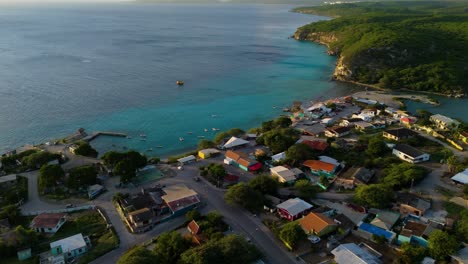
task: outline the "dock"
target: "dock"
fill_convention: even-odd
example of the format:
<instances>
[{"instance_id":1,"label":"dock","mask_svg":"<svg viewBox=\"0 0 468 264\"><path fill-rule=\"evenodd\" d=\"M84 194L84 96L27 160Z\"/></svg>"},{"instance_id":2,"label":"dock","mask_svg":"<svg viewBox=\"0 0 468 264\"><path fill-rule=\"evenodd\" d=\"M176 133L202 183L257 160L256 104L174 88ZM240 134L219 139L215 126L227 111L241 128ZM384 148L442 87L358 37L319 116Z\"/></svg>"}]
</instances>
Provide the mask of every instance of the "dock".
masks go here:
<instances>
[{"instance_id":1,"label":"dock","mask_svg":"<svg viewBox=\"0 0 468 264\"><path fill-rule=\"evenodd\" d=\"M127 134L125 133L116 132L106 131L99 131L92 133L93 134L87 136L83 138L83 140L89 142L93 140L99 136L105 136L122 137L127 137Z\"/></svg>"}]
</instances>

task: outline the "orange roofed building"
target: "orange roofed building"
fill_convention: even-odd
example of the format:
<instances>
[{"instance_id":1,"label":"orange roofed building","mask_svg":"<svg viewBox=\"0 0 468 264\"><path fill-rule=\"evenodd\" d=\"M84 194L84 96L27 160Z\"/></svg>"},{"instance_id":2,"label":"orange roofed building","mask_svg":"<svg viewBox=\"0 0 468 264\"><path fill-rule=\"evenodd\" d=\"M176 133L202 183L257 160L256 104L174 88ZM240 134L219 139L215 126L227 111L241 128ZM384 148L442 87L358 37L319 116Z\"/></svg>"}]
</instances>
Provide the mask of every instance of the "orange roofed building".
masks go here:
<instances>
[{"instance_id":1,"label":"orange roofed building","mask_svg":"<svg viewBox=\"0 0 468 264\"><path fill-rule=\"evenodd\" d=\"M327 178L335 176L334 172L335 173L338 166L335 164L317 160L308 160L303 163L303 166L310 168L311 173L318 176L322 176L323 175L327 177Z\"/></svg>"},{"instance_id":2,"label":"orange roofed building","mask_svg":"<svg viewBox=\"0 0 468 264\"><path fill-rule=\"evenodd\" d=\"M318 236L322 236L330 233L337 229L337 225L333 220L321 213L315 213L311 212L306 216L299 221L300 224L303 230L308 234L313 234Z\"/></svg>"}]
</instances>

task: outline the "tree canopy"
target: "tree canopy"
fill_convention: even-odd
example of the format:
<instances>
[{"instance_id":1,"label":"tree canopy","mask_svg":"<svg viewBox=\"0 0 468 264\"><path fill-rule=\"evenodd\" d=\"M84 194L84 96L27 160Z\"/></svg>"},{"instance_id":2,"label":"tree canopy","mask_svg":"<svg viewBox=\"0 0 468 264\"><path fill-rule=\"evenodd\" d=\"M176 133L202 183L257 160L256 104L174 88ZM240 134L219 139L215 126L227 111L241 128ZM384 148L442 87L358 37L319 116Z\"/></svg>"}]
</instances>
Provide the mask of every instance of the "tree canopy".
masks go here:
<instances>
[{"instance_id":1,"label":"tree canopy","mask_svg":"<svg viewBox=\"0 0 468 264\"><path fill-rule=\"evenodd\" d=\"M307 237L305 233L298 223L296 222L292 222L284 225L281 229L279 234L280 238L292 248L294 248L298 242L306 238Z\"/></svg>"},{"instance_id":2,"label":"tree canopy","mask_svg":"<svg viewBox=\"0 0 468 264\"><path fill-rule=\"evenodd\" d=\"M57 187L59 182L63 181L65 175L64 171L61 167L60 165L45 165L43 166L42 166L39 172L39 179L38 181L40 190L43 191L49 188Z\"/></svg>"},{"instance_id":3,"label":"tree canopy","mask_svg":"<svg viewBox=\"0 0 468 264\"><path fill-rule=\"evenodd\" d=\"M136 176L137 170L147 165L147 157L135 151L121 152L110 151L104 154L102 158L104 164L112 168L113 168L112 173L121 177L121 182L127 183Z\"/></svg>"},{"instance_id":4,"label":"tree canopy","mask_svg":"<svg viewBox=\"0 0 468 264\"><path fill-rule=\"evenodd\" d=\"M287 150L290 146L294 145L299 138L299 132L293 129L289 128L276 128L267 132L263 133L263 135L257 138L257 142L264 145L268 146L273 153L279 153Z\"/></svg>"},{"instance_id":5,"label":"tree canopy","mask_svg":"<svg viewBox=\"0 0 468 264\"><path fill-rule=\"evenodd\" d=\"M270 176L268 175L258 175L249 181L249 186L255 190L260 192L263 194L268 194L275 195L277 192L278 186L278 182Z\"/></svg>"},{"instance_id":6,"label":"tree canopy","mask_svg":"<svg viewBox=\"0 0 468 264\"><path fill-rule=\"evenodd\" d=\"M398 260L398 263L403 264L408 264L419 263L423 260L426 255L426 249L420 246L414 245L407 243L403 243L401 247L402 252Z\"/></svg>"},{"instance_id":7,"label":"tree canopy","mask_svg":"<svg viewBox=\"0 0 468 264\"><path fill-rule=\"evenodd\" d=\"M224 198L227 203L231 205L239 205L252 212L257 212L262 208L263 204L263 198L260 192L255 190L245 183L239 183L234 185L229 188L225 194Z\"/></svg>"},{"instance_id":8,"label":"tree canopy","mask_svg":"<svg viewBox=\"0 0 468 264\"><path fill-rule=\"evenodd\" d=\"M459 244L455 237L441 230L435 230L429 235L428 244L428 248L429 252L433 258L440 261L446 259L449 255L453 254L457 251Z\"/></svg>"},{"instance_id":9,"label":"tree canopy","mask_svg":"<svg viewBox=\"0 0 468 264\"><path fill-rule=\"evenodd\" d=\"M309 200L315 197L316 193L316 191L315 187L311 185L309 181L305 179L302 179L295 182L294 187L298 192L298 196L302 199L307 200Z\"/></svg>"},{"instance_id":10,"label":"tree canopy","mask_svg":"<svg viewBox=\"0 0 468 264\"><path fill-rule=\"evenodd\" d=\"M117 264L152 264L158 261L156 260L155 262L155 258L151 251L142 246L138 246L136 247L131 249L121 256L117 262Z\"/></svg>"},{"instance_id":11,"label":"tree canopy","mask_svg":"<svg viewBox=\"0 0 468 264\"><path fill-rule=\"evenodd\" d=\"M77 143L77 147L74 152L77 155L92 157L94 157L94 158L98 156L98 152L93 148L92 147L88 142L84 141L81 141Z\"/></svg>"},{"instance_id":12,"label":"tree canopy","mask_svg":"<svg viewBox=\"0 0 468 264\"><path fill-rule=\"evenodd\" d=\"M392 187L395 189L399 189L403 187L409 187L412 181L416 183L424 178L427 174L428 170L422 167L407 163L400 163L396 164L392 164L389 168L383 170L383 176L382 183Z\"/></svg>"},{"instance_id":13,"label":"tree canopy","mask_svg":"<svg viewBox=\"0 0 468 264\"><path fill-rule=\"evenodd\" d=\"M305 144L299 143L300 144L295 144L291 146L286 150L285 155L286 153L286 158L291 161L291 164L295 165L302 161L316 158L316 154L312 148Z\"/></svg>"},{"instance_id":14,"label":"tree canopy","mask_svg":"<svg viewBox=\"0 0 468 264\"><path fill-rule=\"evenodd\" d=\"M221 263L228 264L249 263L253 263L261 257L261 253L253 245L248 243L245 239L236 235L229 235L218 240L211 240L200 246L189 249L181 255L181 264L216 264Z\"/></svg>"},{"instance_id":15,"label":"tree canopy","mask_svg":"<svg viewBox=\"0 0 468 264\"><path fill-rule=\"evenodd\" d=\"M156 242L152 251L156 258L158 264L168 264L177 263L179 259L181 254L187 250L190 246L190 242L183 237L178 231L172 231L168 233L166 232L162 234L157 238Z\"/></svg>"},{"instance_id":16,"label":"tree canopy","mask_svg":"<svg viewBox=\"0 0 468 264\"><path fill-rule=\"evenodd\" d=\"M97 176L97 171L95 167L93 166L81 166L83 167L78 167L74 168L70 171L69 176L66 182L66 186L71 189L78 189L78 188L96 184Z\"/></svg>"},{"instance_id":17,"label":"tree canopy","mask_svg":"<svg viewBox=\"0 0 468 264\"><path fill-rule=\"evenodd\" d=\"M357 203L371 207L378 208L383 208L387 207L392 200L394 196L393 190L386 185L382 184L372 184L370 185L362 185L357 187L355 194L354 199Z\"/></svg>"},{"instance_id":18,"label":"tree canopy","mask_svg":"<svg viewBox=\"0 0 468 264\"><path fill-rule=\"evenodd\" d=\"M327 40L327 45L331 53L339 55L339 60L349 72L338 73L338 78L374 85L384 88L395 89L407 88L413 90L438 92L448 94L455 94L465 91L468 83L468 78L463 70L467 68L468 56L466 44L468 40L468 16L466 12L468 5L461 2L439 1L407 1L385 2L351 3L336 5L327 5L297 9L298 12L337 16L335 19L311 23L298 29L295 35L298 39L321 41Z\"/></svg>"}]
</instances>

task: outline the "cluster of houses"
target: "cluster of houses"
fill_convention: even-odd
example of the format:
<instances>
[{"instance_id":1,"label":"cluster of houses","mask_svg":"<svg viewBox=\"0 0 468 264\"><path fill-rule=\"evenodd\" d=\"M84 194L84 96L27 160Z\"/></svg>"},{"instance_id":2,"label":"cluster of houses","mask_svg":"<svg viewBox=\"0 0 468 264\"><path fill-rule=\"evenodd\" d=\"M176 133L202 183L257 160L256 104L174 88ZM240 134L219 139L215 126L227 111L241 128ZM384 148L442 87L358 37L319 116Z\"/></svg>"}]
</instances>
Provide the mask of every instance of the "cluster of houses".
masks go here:
<instances>
[{"instance_id":1,"label":"cluster of houses","mask_svg":"<svg viewBox=\"0 0 468 264\"><path fill-rule=\"evenodd\" d=\"M427 248L429 235L435 230L448 230L453 228L453 219L435 219L426 217L425 213L430 209L432 203L412 193L398 193L397 201L391 210L370 209L368 210L360 206L343 202L333 202L326 200L314 200L314 205L299 198L292 198L276 204L276 212L278 216L289 221L296 221L307 235L311 237L326 238L334 245L330 249L335 258L335 263L383 263L381 259L382 254L364 243L356 244L352 243L341 244L337 241L332 241L339 237L339 229L346 234L351 233L372 242L377 237L383 237L388 244L400 245L406 242ZM350 262L351 259L360 260L357 262ZM310 241L317 243L320 239Z\"/></svg>"},{"instance_id":2,"label":"cluster of houses","mask_svg":"<svg viewBox=\"0 0 468 264\"><path fill-rule=\"evenodd\" d=\"M193 190L181 184L164 187L158 185L150 188L143 189L138 193L119 200L116 205L119 212L131 231L135 233L141 233L149 230L159 223L166 221L174 217L182 215L199 205L200 199L197 193Z\"/></svg>"}]
</instances>

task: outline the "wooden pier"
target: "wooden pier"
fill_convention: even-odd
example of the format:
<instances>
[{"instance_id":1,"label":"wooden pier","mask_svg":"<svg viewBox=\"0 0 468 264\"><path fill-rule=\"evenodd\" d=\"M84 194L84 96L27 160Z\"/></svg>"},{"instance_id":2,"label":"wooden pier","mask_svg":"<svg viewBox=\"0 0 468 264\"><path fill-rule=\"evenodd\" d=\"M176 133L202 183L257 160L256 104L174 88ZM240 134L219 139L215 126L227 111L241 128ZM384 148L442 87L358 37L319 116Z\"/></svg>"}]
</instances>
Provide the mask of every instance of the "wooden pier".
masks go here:
<instances>
[{"instance_id":1,"label":"wooden pier","mask_svg":"<svg viewBox=\"0 0 468 264\"><path fill-rule=\"evenodd\" d=\"M87 136L84 138L82 139L88 142L92 141L93 140L99 136L105 136L122 137L127 137L127 134L118 132L104 131L99 131L92 133L93 134Z\"/></svg>"}]
</instances>

